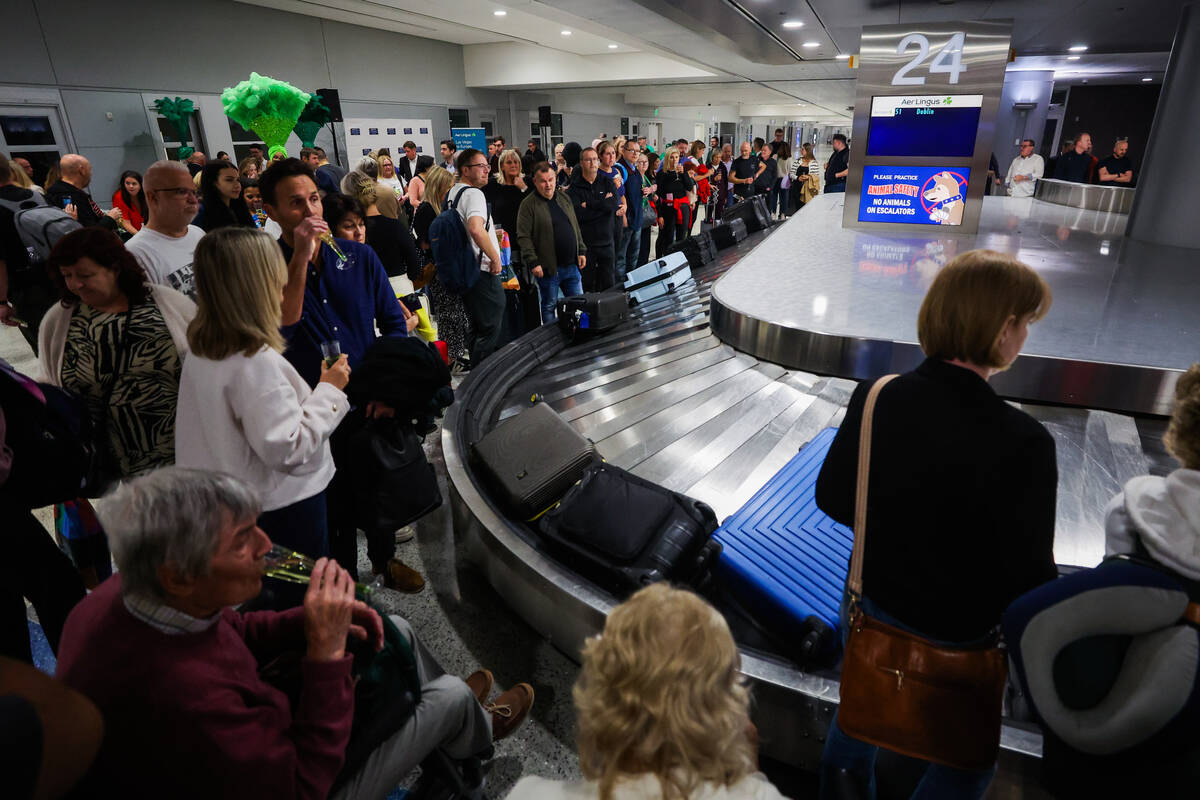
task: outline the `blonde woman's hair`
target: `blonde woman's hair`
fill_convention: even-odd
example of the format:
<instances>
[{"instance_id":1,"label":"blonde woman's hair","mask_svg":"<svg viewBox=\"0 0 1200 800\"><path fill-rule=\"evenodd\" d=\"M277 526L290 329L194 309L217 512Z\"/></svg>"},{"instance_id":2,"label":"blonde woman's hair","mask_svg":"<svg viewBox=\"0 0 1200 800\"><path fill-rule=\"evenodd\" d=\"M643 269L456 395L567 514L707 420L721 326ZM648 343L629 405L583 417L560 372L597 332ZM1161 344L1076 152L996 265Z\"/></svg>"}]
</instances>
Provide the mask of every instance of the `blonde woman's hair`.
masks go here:
<instances>
[{"instance_id":1,"label":"blonde woman's hair","mask_svg":"<svg viewBox=\"0 0 1200 800\"><path fill-rule=\"evenodd\" d=\"M423 200L428 202L436 213L441 213L444 200L455 179L454 175L447 170L435 164L424 172L425 188Z\"/></svg>"},{"instance_id":2,"label":"blonde woman's hair","mask_svg":"<svg viewBox=\"0 0 1200 800\"><path fill-rule=\"evenodd\" d=\"M1175 389L1175 398L1176 402L1168 428L1163 440L1167 450L1179 460L1185 469L1200 469L1200 363L1192 365L1177 381Z\"/></svg>"},{"instance_id":3,"label":"blonde woman's hair","mask_svg":"<svg viewBox=\"0 0 1200 800\"><path fill-rule=\"evenodd\" d=\"M658 778L664 799L688 798L703 782L730 786L756 770L755 748L746 736L749 696L740 676L740 656L723 616L697 595L658 583L641 590L611 612L601 635L590 638L584 646L582 671L573 692L578 720L577 742L583 775L599 784L599 800L610 800L619 778L650 773Z\"/></svg>"},{"instance_id":4,"label":"blonde woman's hair","mask_svg":"<svg viewBox=\"0 0 1200 800\"><path fill-rule=\"evenodd\" d=\"M676 148L670 147L663 155L660 171L663 172L673 171L677 165L679 160L679 154Z\"/></svg>"},{"instance_id":5,"label":"blonde woman's hair","mask_svg":"<svg viewBox=\"0 0 1200 800\"><path fill-rule=\"evenodd\" d=\"M265 346L283 353L285 342L279 330L282 321L281 294L287 278L286 263L277 242L268 235L255 229L238 227L219 228L204 236L196 246L193 263L197 304L197 313L187 330L187 339L192 352L204 358L219 360L238 354L252 356Z\"/></svg>"},{"instance_id":6,"label":"blonde woman's hair","mask_svg":"<svg viewBox=\"0 0 1200 800\"><path fill-rule=\"evenodd\" d=\"M377 192L380 185L377 181L364 173L356 171L351 171L343 179L340 187L343 193L356 199L365 208L377 202Z\"/></svg>"},{"instance_id":7,"label":"blonde woman's hair","mask_svg":"<svg viewBox=\"0 0 1200 800\"><path fill-rule=\"evenodd\" d=\"M11 170L11 174L10 179L12 183L23 189L31 189L34 185L32 180L24 170L21 165L15 162L10 162Z\"/></svg>"},{"instance_id":8,"label":"blonde woman's hair","mask_svg":"<svg viewBox=\"0 0 1200 800\"><path fill-rule=\"evenodd\" d=\"M1008 366L998 349L998 338L1008 319L1036 321L1047 313L1052 303L1052 293L1045 281L1029 267L1008 254L980 249L963 253L946 264L936 276L925 297L918 315L918 338L925 355L932 358L965 361L982 367L1001 368Z\"/></svg>"},{"instance_id":9,"label":"blonde woman's hair","mask_svg":"<svg viewBox=\"0 0 1200 800\"><path fill-rule=\"evenodd\" d=\"M521 163L521 156L516 149L510 149L503 150L497 159L497 168L496 181L501 185L508 185L506 176L503 169L503 166L507 160L515 159L520 167Z\"/></svg>"}]
</instances>

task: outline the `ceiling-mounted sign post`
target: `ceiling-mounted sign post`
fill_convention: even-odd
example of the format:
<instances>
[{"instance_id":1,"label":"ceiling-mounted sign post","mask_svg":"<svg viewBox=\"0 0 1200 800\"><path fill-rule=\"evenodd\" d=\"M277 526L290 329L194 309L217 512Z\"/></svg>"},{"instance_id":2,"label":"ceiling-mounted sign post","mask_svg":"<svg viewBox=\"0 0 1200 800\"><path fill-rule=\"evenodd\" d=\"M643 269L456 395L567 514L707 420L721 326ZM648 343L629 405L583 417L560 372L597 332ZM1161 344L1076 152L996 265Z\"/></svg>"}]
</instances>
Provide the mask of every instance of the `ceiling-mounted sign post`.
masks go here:
<instances>
[{"instance_id":1,"label":"ceiling-mounted sign post","mask_svg":"<svg viewBox=\"0 0 1200 800\"><path fill-rule=\"evenodd\" d=\"M1012 21L973 21L863 27L859 58L851 153L843 215L843 227L898 231L930 231L929 225L946 226L947 232L976 233L995 130L995 122L1010 45Z\"/></svg>"}]
</instances>

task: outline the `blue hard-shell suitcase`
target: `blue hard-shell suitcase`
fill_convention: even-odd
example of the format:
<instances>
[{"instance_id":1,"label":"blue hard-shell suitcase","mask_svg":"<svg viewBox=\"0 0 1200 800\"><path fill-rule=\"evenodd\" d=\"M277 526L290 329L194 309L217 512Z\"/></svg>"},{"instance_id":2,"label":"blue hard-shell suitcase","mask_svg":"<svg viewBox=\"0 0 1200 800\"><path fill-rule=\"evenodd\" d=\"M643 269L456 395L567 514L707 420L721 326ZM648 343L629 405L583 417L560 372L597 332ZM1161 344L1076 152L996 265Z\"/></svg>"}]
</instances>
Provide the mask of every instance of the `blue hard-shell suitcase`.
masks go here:
<instances>
[{"instance_id":1,"label":"blue hard-shell suitcase","mask_svg":"<svg viewBox=\"0 0 1200 800\"><path fill-rule=\"evenodd\" d=\"M841 653L841 639L838 618L854 536L848 527L834 521L816 506L814 485L837 429L827 428L812 439L740 509L725 520L714 535L723 547L717 575L726 593L742 606L783 648L788 656L802 664L832 665Z\"/></svg>"}]
</instances>

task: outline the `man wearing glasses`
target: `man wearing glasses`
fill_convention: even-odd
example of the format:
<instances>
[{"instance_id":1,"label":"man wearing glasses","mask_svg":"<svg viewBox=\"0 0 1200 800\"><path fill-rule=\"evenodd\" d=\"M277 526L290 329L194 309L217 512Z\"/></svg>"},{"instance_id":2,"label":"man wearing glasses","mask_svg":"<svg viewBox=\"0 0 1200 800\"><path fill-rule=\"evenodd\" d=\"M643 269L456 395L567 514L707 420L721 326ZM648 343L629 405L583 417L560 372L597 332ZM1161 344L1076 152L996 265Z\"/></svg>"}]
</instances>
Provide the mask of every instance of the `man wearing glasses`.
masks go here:
<instances>
[{"instance_id":1,"label":"man wearing glasses","mask_svg":"<svg viewBox=\"0 0 1200 800\"><path fill-rule=\"evenodd\" d=\"M625 196L627 209L627 226L621 229L615 255L615 279L617 283L624 283L626 272L639 267L638 258L641 243L642 213L642 186L637 170L637 163L642 150L635 140L629 140L624 144L620 163L624 167L625 179L621 189Z\"/></svg>"},{"instance_id":2,"label":"man wearing glasses","mask_svg":"<svg viewBox=\"0 0 1200 800\"><path fill-rule=\"evenodd\" d=\"M1044 162L1041 156L1034 152L1035 142L1031 139L1022 139L1019 156L1013 159L1009 167L1005 181L1008 187L1008 195L1015 197L1032 197L1038 179L1043 177L1045 170Z\"/></svg>"},{"instance_id":3,"label":"man wearing glasses","mask_svg":"<svg viewBox=\"0 0 1200 800\"><path fill-rule=\"evenodd\" d=\"M145 173L143 182L149 213L149 221L125 244L144 269L150 282L169 286L195 299L195 289L192 263L194 250L204 233L203 229L189 224L197 214L199 202L194 182L185 165L177 161L159 161L150 166Z\"/></svg>"},{"instance_id":4,"label":"man wearing glasses","mask_svg":"<svg viewBox=\"0 0 1200 800\"><path fill-rule=\"evenodd\" d=\"M503 287L498 277L502 270L501 261L489 208L482 189L488 182L490 166L484 153L472 147L459 153L456 163L458 181L448 192L446 204L453 203L469 234L474 255L480 263L481 275L475 284L462 298L471 323L472 337L469 345L471 366L476 367L501 345L502 325L506 304Z\"/></svg>"}]
</instances>

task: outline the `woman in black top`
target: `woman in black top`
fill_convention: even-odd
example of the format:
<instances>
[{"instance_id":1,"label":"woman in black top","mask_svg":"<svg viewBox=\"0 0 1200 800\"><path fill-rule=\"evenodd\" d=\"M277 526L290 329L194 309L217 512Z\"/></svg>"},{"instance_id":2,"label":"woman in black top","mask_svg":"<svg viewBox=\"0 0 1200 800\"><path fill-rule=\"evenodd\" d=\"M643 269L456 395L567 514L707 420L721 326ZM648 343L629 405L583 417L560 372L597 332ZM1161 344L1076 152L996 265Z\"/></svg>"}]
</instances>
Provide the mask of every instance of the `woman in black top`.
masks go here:
<instances>
[{"instance_id":1,"label":"woman in black top","mask_svg":"<svg viewBox=\"0 0 1200 800\"><path fill-rule=\"evenodd\" d=\"M862 583L864 611L879 620L941 642L962 643L980 640L996 627L1005 608L1021 594L1057 576L1053 553L1057 476L1054 440L1037 420L1005 403L988 384L988 377L1012 364L1026 340L1028 324L1044 316L1052 301L1050 289L1035 272L1006 254L977 249L960 255L944 267L931 286L918 315L918 338L927 358L917 369L893 380L880 392L873 422L867 530ZM853 524L860 424L870 380L857 388L815 485L818 506L842 524ZM867 786L877 748L845 735L837 726L835 716L826 745L822 769L822 797L833 796L832 776L845 769ZM994 770L971 772L932 764L927 769L920 796L967 798L982 796ZM842 684L843 697L856 688Z\"/></svg>"},{"instance_id":2,"label":"woman in black top","mask_svg":"<svg viewBox=\"0 0 1200 800\"><path fill-rule=\"evenodd\" d=\"M656 208L659 225L659 233L656 248L656 258L662 258L673 243L685 239L691 226L691 213L687 194L695 188L695 182L684 170L680 163L677 149L672 148L664 155L661 169L656 177Z\"/></svg>"},{"instance_id":3,"label":"woman in black top","mask_svg":"<svg viewBox=\"0 0 1200 800\"><path fill-rule=\"evenodd\" d=\"M524 268L516 238L517 214L522 201L531 193L532 187L524 171L524 161L514 148L501 153L498 160L499 171L495 181L490 181L483 189L495 224L509 234L511 247L511 267L521 287L518 291L519 304L509 304L506 314L506 324L513 338L540 326L542 322L536 287L536 280L529 271Z\"/></svg>"},{"instance_id":4,"label":"woman in black top","mask_svg":"<svg viewBox=\"0 0 1200 800\"><path fill-rule=\"evenodd\" d=\"M200 185L201 203L198 213L191 223L208 232L223 227L232 226L255 227L251 214L242 196L242 188L237 167L226 161L214 161L205 165L201 172Z\"/></svg>"},{"instance_id":5,"label":"woman in black top","mask_svg":"<svg viewBox=\"0 0 1200 800\"><path fill-rule=\"evenodd\" d=\"M350 173L347 178L347 186L360 207L365 228L365 241L378 255L394 288L400 290L396 279L406 275L412 281L421 280L423 263L418 254L416 243L404 220L390 217L383 214L378 207L377 201L380 194L392 192L387 186L360 173Z\"/></svg>"}]
</instances>

